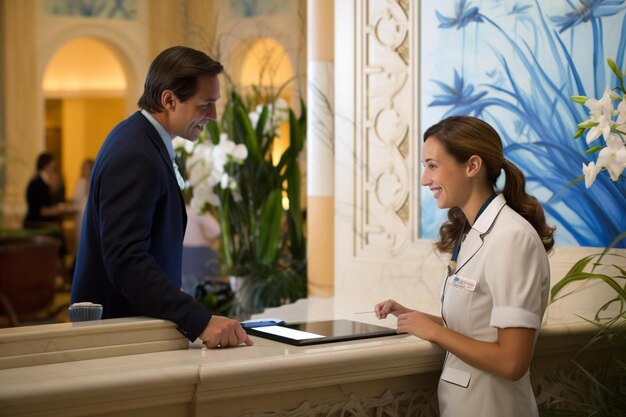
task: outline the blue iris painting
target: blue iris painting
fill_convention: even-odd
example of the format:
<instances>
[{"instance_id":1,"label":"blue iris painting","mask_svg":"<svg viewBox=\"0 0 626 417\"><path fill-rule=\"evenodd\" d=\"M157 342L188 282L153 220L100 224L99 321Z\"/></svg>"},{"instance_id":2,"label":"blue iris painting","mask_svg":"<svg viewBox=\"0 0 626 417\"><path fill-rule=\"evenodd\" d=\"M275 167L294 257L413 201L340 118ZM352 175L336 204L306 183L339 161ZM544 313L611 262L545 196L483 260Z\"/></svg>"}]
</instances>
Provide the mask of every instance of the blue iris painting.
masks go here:
<instances>
[{"instance_id":1,"label":"blue iris painting","mask_svg":"<svg viewBox=\"0 0 626 417\"><path fill-rule=\"evenodd\" d=\"M581 168L596 158L598 154L585 154L589 147L583 138L573 139L577 124L588 119L588 108L571 101L570 96L601 97L606 88L615 87L619 83L606 64L607 58L612 58L622 70L626 69L626 0L546 0L542 1L456 0L454 1L421 1L421 85L420 122L422 132L431 125L450 115L471 115L484 119L498 130L504 143L505 157L515 163L526 175L528 191L540 201L548 217L548 223L557 227L556 244L601 247L609 245L620 233L626 231L626 177L612 182L606 172L600 173L591 188L585 189ZM421 237L433 239L437 237L439 225L446 219L446 210L438 210L429 190L422 189L420 217ZM616 246L626 247L624 240Z\"/></svg>"}]
</instances>

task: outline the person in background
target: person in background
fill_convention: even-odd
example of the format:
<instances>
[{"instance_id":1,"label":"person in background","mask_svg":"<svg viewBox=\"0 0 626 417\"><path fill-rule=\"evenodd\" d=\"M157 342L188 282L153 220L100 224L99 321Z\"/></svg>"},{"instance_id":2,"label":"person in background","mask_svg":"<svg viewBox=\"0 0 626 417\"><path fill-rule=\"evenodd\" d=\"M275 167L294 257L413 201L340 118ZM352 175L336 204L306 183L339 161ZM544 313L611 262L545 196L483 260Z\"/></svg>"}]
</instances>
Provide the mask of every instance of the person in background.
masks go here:
<instances>
[{"instance_id":1,"label":"person in background","mask_svg":"<svg viewBox=\"0 0 626 417\"><path fill-rule=\"evenodd\" d=\"M423 173L421 183L431 190L439 208L448 208L448 221L441 226L437 249L451 253L451 262L442 288L441 317L406 308L394 300L387 300L375 305L375 313L380 320L391 314L397 317L397 330L434 342L448 352L437 389L441 416L446 417L466 415L520 417L539 416L530 381L529 368L548 298L550 275L547 253L554 245L554 228L547 226L542 208L536 199L525 193L525 176L514 164L504 158L501 140L497 132L484 121L468 116L452 116L434 125L425 131L422 152ZM496 182L502 171L506 174L502 193L495 192Z\"/></svg>"},{"instance_id":2,"label":"person in background","mask_svg":"<svg viewBox=\"0 0 626 417\"><path fill-rule=\"evenodd\" d=\"M65 202L65 191L55 158L51 153L45 152L38 155L36 163L36 173L29 183L26 191L27 213L23 222L24 228L37 229L52 229L60 232L63 218L75 211L72 205Z\"/></svg>"},{"instance_id":3,"label":"person in background","mask_svg":"<svg viewBox=\"0 0 626 417\"><path fill-rule=\"evenodd\" d=\"M89 188L89 182L94 162L94 159L86 158L81 165L80 175L75 186L73 197L74 206L76 210L75 222L76 236L76 242L79 242L85 206L86 205Z\"/></svg>"},{"instance_id":4,"label":"person in background","mask_svg":"<svg viewBox=\"0 0 626 417\"><path fill-rule=\"evenodd\" d=\"M177 136L194 142L207 122L217 118L216 103L220 96L219 74L223 71L222 65L202 52L181 45L164 50L151 63L138 104L141 109L119 124L109 134L101 148L94 164L76 262L71 297L72 302L91 302L103 305L103 318L125 317L144 315L173 321L190 341L200 338L209 348L253 344L237 320L212 314L181 289L182 249L186 223L185 204L181 190L185 185L176 165L172 139Z\"/></svg>"}]
</instances>

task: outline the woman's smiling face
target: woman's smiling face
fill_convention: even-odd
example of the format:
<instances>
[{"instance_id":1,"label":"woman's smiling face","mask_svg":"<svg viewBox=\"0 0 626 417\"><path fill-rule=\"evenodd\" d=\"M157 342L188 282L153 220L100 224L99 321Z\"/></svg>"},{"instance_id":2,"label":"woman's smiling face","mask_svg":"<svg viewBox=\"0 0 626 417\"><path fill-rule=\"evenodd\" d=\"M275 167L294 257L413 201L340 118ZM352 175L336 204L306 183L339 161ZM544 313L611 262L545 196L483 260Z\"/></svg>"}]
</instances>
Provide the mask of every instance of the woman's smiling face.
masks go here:
<instances>
[{"instance_id":1,"label":"woman's smiling face","mask_svg":"<svg viewBox=\"0 0 626 417\"><path fill-rule=\"evenodd\" d=\"M437 201L438 209L447 208L458 207L462 208L468 200L471 190L467 173L467 163L460 163L450 154L447 151L443 144L434 136L430 136L424 143L422 149L422 163L424 168L421 180L421 185L428 187Z\"/></svg>"}]
</instances>

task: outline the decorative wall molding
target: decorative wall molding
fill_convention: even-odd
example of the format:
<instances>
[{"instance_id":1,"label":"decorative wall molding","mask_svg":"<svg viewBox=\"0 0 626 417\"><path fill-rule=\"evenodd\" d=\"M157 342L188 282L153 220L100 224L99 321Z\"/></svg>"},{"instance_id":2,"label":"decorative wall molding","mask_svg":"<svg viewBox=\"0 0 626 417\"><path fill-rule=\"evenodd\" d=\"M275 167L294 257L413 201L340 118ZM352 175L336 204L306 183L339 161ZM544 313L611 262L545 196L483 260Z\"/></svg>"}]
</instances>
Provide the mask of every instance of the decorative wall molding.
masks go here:
<instances>
[{"instance_id":1,"label":"decorative wall molding","mask_svg":"<svg viewBox=\"0 0 626 417\"><path fill-rule=\"evenodd\" d=\"M382 1L371 0L356 3L355 9L357 36L357 44L363 45L356 49L355 65L356 85L356 127L354 144L355 160L355 203L353 208L355 221L355 248L357 257L368 257L381 250L399 253L411 242L417 213L410 197L415 191L411 179L411 171L415 133L410 128L410 119L416 116L411 95L412 85L409 34L409 29L413 23L409 17L410 7L418 7L404 0L392 0Z\"/></svg>"}]
</instances>

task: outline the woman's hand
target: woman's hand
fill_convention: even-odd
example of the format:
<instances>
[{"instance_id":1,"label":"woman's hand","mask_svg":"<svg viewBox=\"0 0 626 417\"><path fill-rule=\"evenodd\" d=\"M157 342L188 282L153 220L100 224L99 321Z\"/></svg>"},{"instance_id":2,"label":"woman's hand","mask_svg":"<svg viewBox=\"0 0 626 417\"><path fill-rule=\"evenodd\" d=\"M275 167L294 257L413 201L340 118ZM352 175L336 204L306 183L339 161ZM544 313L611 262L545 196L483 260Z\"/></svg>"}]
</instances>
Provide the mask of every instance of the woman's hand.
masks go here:
<instances>
[{"instance_id":1,"label":"woman's hand","mask_svg":"<svg viewBox=\"0 0 626 417\"><path fill-rule=\"evenodd\" d=\"M428 341L432 341L435 333L438 329L442 328L441 324L436 321L433 316L417 311L411 311L411 312L400 314L397 321L397 329L398 333L408 333Z\"/></svg>"},{"instance_id":2,"label":"woman's hand","mask_svg":"<svg viewBox=\"0 0 626 417\"><path fill-rule=\"evenodd\" d=\"M374 310L375 314L378 319L384 319L390 314L391 314L397 317L401 314L413 311L403 306L394 300L390 299L375 305Z\"/></svg>"}]
</instances>

